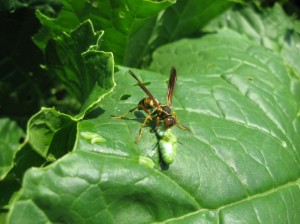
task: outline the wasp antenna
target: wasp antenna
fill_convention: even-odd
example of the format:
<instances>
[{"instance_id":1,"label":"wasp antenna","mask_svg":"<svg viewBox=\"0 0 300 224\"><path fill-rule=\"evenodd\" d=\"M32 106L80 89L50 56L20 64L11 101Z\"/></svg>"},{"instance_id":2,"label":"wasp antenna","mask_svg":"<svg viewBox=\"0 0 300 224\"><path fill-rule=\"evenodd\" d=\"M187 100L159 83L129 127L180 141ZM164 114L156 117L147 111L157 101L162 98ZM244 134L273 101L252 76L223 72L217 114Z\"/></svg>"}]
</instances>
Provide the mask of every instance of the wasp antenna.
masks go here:
<instances>
[{"instance_id":1,"label":"wasp antenna","mask_svg":"<svg viewBox=\"0 0 300 224\"><path fill-rule=\"evenodd\" d=\"M180 129L185 130L186 130L192 133L192 131L187 127L179 123L176 123L176 124Z\"/></svg>"},{"instance_id":2,"label":"wasp antenna","mask_svg":"<svg viewBox=\"0 0 300 224\"><path fill-rule=\"evenodd\" d=\"M129 74L139 82L141 82L134 73L130 70L129 71L128 70Z\"/></svg>"},{"instance_id":3,"label":"wasp antenna","mask_svg":"<svg viewBox=\"0 0 300 224\"><path fill-rule=\"evenodd\" d=\"M145 86L138 78L130 69L129 71L128 71L131 76L137 80L137 83L140 87L148 96L152 101L155 107L161 109L159 103L157 101L150 92Z\"/></svg>"}]
</instances>

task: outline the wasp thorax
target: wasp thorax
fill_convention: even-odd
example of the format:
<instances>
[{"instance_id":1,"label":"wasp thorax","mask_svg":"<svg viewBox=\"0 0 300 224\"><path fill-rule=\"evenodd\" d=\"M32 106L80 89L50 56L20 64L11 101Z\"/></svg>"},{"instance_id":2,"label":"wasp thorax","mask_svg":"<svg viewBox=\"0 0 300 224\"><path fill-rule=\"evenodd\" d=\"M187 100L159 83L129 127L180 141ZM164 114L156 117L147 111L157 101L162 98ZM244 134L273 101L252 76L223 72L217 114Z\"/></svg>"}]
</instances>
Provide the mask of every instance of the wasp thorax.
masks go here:
<instances>
[{"instance_id":1,"label":"wasp thorax","mask_svg":"<svg viewBox=\"0 0 300 224\"><path fill-rule=\"evenodd\" d=\"M171 108L168 106L161 106L162 110L164 113L162 114L166 114L169 115L173 112L171 112Z\"/></svg>"},{"instance_id":2,"label":"wasp thorax","mask_svg":"<svg viewBox=\"0 0 300 224\"><path fill-rule=\"evenodd\" d=\"M177 123L176 122L176 121L174 117L170 116L169 116L165 118L164 119L164 124L166 128L170 128Z\"/></svg>"}]
</instances>

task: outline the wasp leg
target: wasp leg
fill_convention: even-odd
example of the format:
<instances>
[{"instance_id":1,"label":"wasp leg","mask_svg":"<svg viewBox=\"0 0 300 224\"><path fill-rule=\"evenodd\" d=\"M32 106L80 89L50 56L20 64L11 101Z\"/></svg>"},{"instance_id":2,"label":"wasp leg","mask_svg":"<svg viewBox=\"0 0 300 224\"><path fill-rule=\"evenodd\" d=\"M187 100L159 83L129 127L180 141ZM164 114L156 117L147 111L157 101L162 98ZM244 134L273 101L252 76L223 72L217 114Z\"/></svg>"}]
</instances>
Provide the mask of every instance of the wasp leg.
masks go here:
<instances>
[{"instance_id":1,"label":"wasp leg","mask_svg":"<svg viewBox=\"0 0 300 224\"><path fill-rule=\"evenodd\" d=\"M137 145L142 135L143 130L148 121L148 120L152 120L152 117L151 116L147 116L144 121L139 131L139 134L136 141L135 142Z\"/></svg>"},{"instance_id":2,"label":"wasp leg","mask_svg":"<svg viewBox=\"0 0 300 224\"><path fill-rule=\"evenodd\" d=\"M137 109L138 109L139 106L136 106L136 107L130 110L124 114L119 116L111 116L111 118L116 119L120 119L124 117L129 113L131 113Z\"/></svg>"}]
</instances>

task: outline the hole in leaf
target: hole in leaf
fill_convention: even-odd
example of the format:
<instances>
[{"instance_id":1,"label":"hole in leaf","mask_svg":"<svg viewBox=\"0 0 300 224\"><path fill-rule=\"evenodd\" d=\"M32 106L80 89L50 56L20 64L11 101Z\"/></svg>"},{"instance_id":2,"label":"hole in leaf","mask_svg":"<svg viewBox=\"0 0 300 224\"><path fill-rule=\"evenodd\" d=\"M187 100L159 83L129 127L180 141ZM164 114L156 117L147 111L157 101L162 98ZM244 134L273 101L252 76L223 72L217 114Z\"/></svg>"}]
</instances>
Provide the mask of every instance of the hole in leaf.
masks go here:
<instances>
[{"instance_id":1,"label":"hole in leaf","mask_svg":"<svg viewBox=\"0 0 300 224\"><path fill-rule=\"evenodd\" d=\"M19 144L21 144L25 141L25 137L20 137L19 140Z\"/></svg>"},{"instance_id":2,"label":"hole in leaf","mask_svg":"<svg viewBox=\"0 0 300 224\"><path fill-rule=\"evenodd\" d=\"M124 96L123 94L120 98L120 100L126 100L132 96L129 94L125 94Z\"/></svg>"}]
</instances>

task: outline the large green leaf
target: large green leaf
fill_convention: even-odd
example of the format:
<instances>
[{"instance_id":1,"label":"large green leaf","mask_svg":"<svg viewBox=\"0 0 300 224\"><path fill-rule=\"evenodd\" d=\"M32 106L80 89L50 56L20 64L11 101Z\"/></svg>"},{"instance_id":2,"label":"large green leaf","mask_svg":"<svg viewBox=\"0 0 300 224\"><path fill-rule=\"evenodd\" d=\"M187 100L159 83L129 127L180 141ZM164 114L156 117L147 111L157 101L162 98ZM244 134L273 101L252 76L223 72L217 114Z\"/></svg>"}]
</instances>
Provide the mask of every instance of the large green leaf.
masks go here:
<instances>
[{"instance_id":1,"label":"large green leaf","mask_svg":"<svg viewBox=\"0 0 300 224\"><path fill-rule=\"evenodd\" d=\"M220 206L219 202L229 204L221 209L220 219L227 223L258 219L257 222L266 223L273 217L273 222L282 223L284 215L288 219L297 219L295 208L299 206L299 158L299 116L298 116L300 97L293 89L299 89L299 80L290 73L280 55L257 46L233 32L225 31L218 35L212 35L201 40L183 40L174 45L169 45L156 52L151 68L157 71L166 72L168 67L174 64L175 57L184 80L189 80L186 84L189 88L188 92L183 88L181 92L178 87L177 92L182 98L182 105L189 113L189 117L193 124L191 127L199 142L195 146L191 153L197 158L201 158L194 150L202 152L208 150L202 158L209 158L211 152L213 157L227 167L227 171L216 164L204 164L209 170L216 171L207 179L203 179L200 175L197 191L201 192L205 187L201 187L201 183L208 183L213 199L206 201L208 192L198 198L210 206ZM237 180L238 184L232 183L231 178ZM267 211L261 211L265 206L269 206ZM218 177L215 173L220 173L223 177ZM170 57L171 53L175 53L174 58ZM234 187L240 186L239 191ZM192 99L193 103L187 103ZM202 159L202 163L207 161Z\"/></svg>"},{"instance_id":2,"label":"large green leaf","mask_svg":"<svg viewBox=\"0 0 300 224\"><path fill-rule=\"evenodd\" d=\"M33 215L40 222L48 222L97 223L101 221L107 223L148 223L166 221L170 223L234 223L247 222L266 223L299 222L300 218L297 208L300 204L299 177L300 173L299 133L300 125L298 117L300 97L294 90L300 88L300 82L290 72L280 54L272 52L237 33L229 30L225 30L216 34L208 35L200 39L185 39L158 49L155 53L151 69L156 72L133 70L147 86L158 100L164 104L169 70L172 65L177 66L178 78L173 101L173 110L176 111L180 122L190 128L192 133L174 127L172 131L178 138L178 153L173 164L166 170L160 170L156 135L151 131L154 124L150 122L146 128L139 144L134 143L144 116L142 112L136 112L123 119L111 119L111 115L120 115L133 108L145 95L124 67L120 67L116 75L117 85L113 93L108 94L77 126L77 140L72 153L48 167L41 169L33 169L25 175L24 185L10 212L10 223L31 223Z\"/></svg>"}]
</instances>

